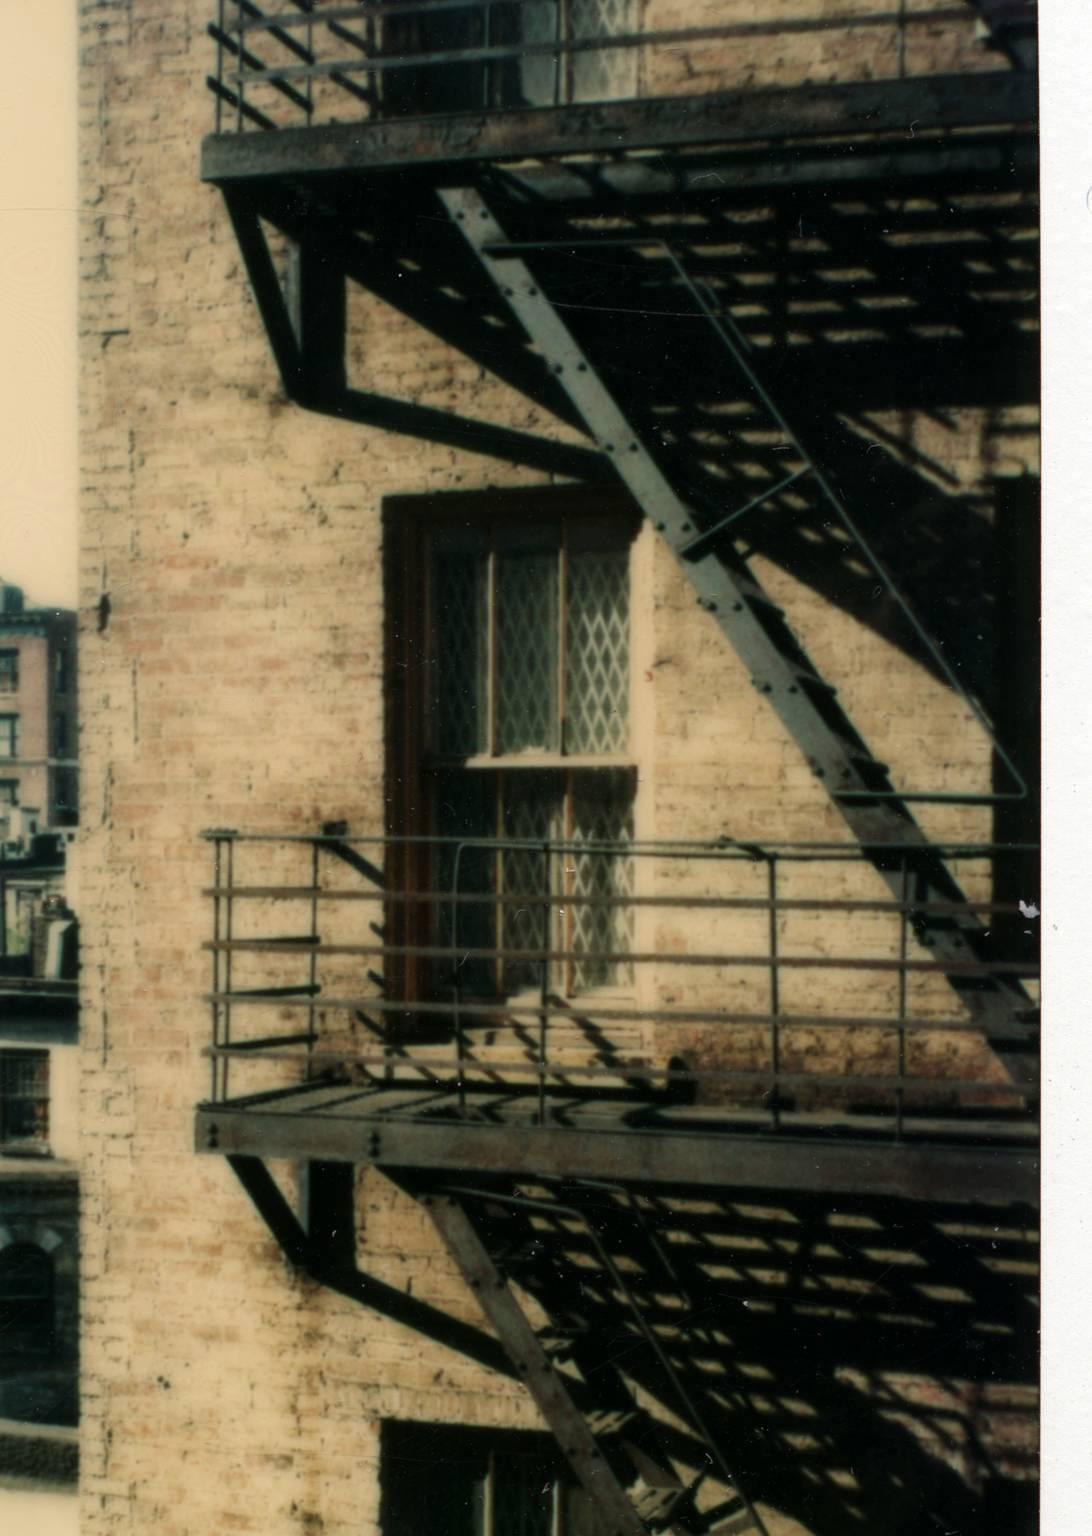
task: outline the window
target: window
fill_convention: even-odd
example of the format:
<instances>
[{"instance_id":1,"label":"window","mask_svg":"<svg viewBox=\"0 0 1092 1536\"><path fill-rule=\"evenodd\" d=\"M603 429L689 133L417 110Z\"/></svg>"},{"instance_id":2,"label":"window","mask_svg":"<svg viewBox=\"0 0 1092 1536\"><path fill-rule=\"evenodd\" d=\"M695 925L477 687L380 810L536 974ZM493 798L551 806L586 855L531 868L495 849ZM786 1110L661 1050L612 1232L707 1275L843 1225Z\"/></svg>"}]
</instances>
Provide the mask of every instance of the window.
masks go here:
<instances>
[{"instance_id":1,"label":"window","mask_svg":"<svg viewBox=\"0 0 1092 1536\"><path fill-rule=\"evenodd\" d=\"M49 1127L49 1052L42 1050L1 1050L0 1055L0 1145L7 1150L14 1148L44 1150L48 1147Z\"/></svg>"},{"instance_id":2,"label":"window","mask_svg":"<svg viewBox=\"0 0 1092 1536\"><path fill-rule=\"evenodd\" d=\"M0 758L17 758L19 751L19 716L14 714L0 714Z\"/></svg>"},{"instance_id":3,"label":"window","mask_svg":"<svg viewBox=\"0 0 1092 1536\"><path fill-rule=\"evenodd\" d=\"M69 691L71 678L71 652L66 646L58 649L54 655L54 689L59 694L65 694Z\"/></svg>"},{"instance_id":4,"label":"window","mask_svg":"<svg viewBox=\"0 0 1092 1536\"><path fill-rule=\"evenodd\" d=\"M389 18L383 25L382 51L390 55L441 55L434 64L385 71L382 86L384 108L389 113L433 113L560 104L632 97L638 94L638 48L624 45L601 48L590 46L598 39L635 35L639 30L638 0L524 0L492 6L455 6L436 15L418 14ZM488 60L441 58L474 49L498 51ZM558 41L586 45L574 51L557 50ZM505 50L527 50L509 57Z\"/></svg>"},{"instance_id":5,"label":"window","mask_svg":"<svg viewBox=\"0 0 1092 1536\"><path fill-rule=\"evenodd\" d=\"M383 1433L381 1528L385 1536L594 1536L597 1530L587 1497L559 1467L556 1448L546 1437L516 1432L470 1430L438 1425L386 1424Z\"/></svg>"},{"instance_id":6,"label":"window","mask_svg":"<svg viewBox=\"0 0 1092 1536\"><path fill-rule=\"evenodd\" d=\"M55 741L55 755L62 756L67 754L69 747L68 717L66 712L61 711L56 714L54 723Z\"/></svg>"},{"instance_id":7,"label":"window","mask_svg":"<svg viewBox=\"0 0 1092 1536\"><path fill-rule=\"evenodd\" d=\"M464 992L506 995L543 982L542 951L551 951L548 985L568 996L630 985L632 921L633 860L617 847L632 840L637 772L630 745L630 551L634 526L628 518L591 516L461 521L436 520L421 542L419 629L413 649L423 664L409 670L423 679L416 702L420 795L425 822L402 830L431 831L437 838L518 841L528 846L500 849L443 847L419 878L433 881L433 890L469 897L497 894L498 902L440 903L431 932L414 936L473 951L501 951L460 962L459 985Z\"/></svg>"},{"instance_id":8,"label":"window","mask_svg":"<svg viewBox=\"0 0 1092 1536\"><path fill-rule=\"evenodd\" d=\"M0 780L0 811L6 808L17 806L18 801L18 794L19 780Z\"/></svg>"},{"instance_id":9,"label":"window","mask_svg":"<svg viewBox=\"0 0 1092 1536\"><path fill-rule=\"evenodd\" d=\"M0 1354L49 1354L54 1348L55 1316L55 1281L53 1261L43 1249L31 1243L17 1242L0 1249Z\"/></svg>"},{"instance_id":10,"label":"window","mask_svg":"<svg viewBox=\"0 0 1092 1536\"><path fill-rule=\"evenodd\" d=\"M17 649L0 649L0 693L11 693L18 691L19 681L19 653Z\"/></svg>"}]
</instances>

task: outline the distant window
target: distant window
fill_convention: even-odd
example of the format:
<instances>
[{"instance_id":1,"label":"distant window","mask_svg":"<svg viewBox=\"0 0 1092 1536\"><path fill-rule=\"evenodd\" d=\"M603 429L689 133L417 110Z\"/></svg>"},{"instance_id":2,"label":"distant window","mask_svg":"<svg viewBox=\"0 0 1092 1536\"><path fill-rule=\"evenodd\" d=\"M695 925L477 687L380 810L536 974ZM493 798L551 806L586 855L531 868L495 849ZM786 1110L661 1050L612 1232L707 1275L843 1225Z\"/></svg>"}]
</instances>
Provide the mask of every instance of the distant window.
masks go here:
<instances>
[{"instance_id":1,"label":"distant window","mask_svg":"<svg viewBox=\"0 0 1092 1536\"><path fill-rule=\"evenodd\" d=\"M19 652L15 649L0 649L0 693L8 693L17 691L19 684Z\"/></svg>"},{"instance_id":2,"label":"distant window","mask_svg":"<svg viewBox=\"0 0 1092 1536\"><path fill-rule=\"evenodd\" d=\"M463 1429L450 1426L393 1424L384 1425L381 1527L385 1536L533 1536L592 1536L602 1528L595 1520L585 1495L561 1471L555 1445L544 1437L528 1433Z\"/></svg>"},{"instance_id":3,"label":"distant window","mask_svg":"<svg viewBox=\"0 0 1092 1536\"><path fill-rule=\"evenodd\" d=\"M0 758L14 758L18 756L19 748L19 716L14 714L2 714L0 718Z\"/></svg>"},{"instance_id":4,"label":"distant window","mask_svg":"<svg viewBox=\"0 0 1092 1536\"><path fill-rule=\"evenodd\" d=\"M54 688L57 693L63 694L69 691L71 679L71 653L66 647L56 652L54 658Z\"/></svg>"},{"instance_id":5,"label":"distant window","mask_svg":"<svg viewBox=\"0 0 1092 1536\"><path fill-rule=\"evenodd\" d=\"M0 1250L0 1354L39 1354L52 1352L55 1340L55 1281L53 1261L45 1251L36 1245L24 1242L11 1244Z\"/></svg>"},{"instance_id":6,"label":"distant window","mask_svg":"<svg viewBox=\"0 0 1092 1536\"><path fill-rule=\"evenodd\" d=\"M66 713L62 711L55 716L55 751L57 755L65 755L69 748L69 741L68 718Z\"/></svg>"},{"instance_id":7,"label":"distant window","mask_svg":"<svg viewBox=\"0 0 1092 1536\"><path fill-rule=\"evenodd\" d=\"M0 780L0 809L17 806L18 801L18 780Z\"/></svg>"},{"instance_id":8,"label":"distant window","mask_svg":"<svg viewBox=\"0 0 1092 1536\"><path fill-rule=\"evenodd\" d=\"M44 1050L1 1050L0 1055L0 1145L6 1149L19 1148L42 1150L48 1148L49 1128L49 1052Z\"/></svg>"}]
</instances>

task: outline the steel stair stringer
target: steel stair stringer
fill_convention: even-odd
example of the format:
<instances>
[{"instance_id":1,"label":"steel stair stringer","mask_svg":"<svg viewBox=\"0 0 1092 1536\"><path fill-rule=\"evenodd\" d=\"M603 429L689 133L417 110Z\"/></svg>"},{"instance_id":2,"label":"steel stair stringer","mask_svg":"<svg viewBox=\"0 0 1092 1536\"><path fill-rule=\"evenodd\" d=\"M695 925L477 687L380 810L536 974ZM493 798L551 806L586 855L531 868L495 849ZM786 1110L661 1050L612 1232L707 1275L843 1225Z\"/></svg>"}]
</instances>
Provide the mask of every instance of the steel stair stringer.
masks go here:
<instances>
[{"instance_id":1,"label":"steel stair stringer","mask_svg":"<svg viewBox=\"0 0 1092 1536\"><path fill-rule=\"evenodd\" d=\"M544 1212L547 1222L566 1217L584 1221L583 1213L551 1198L537 1201L520 1194L446 1186L427 1187L399 1178L398 1182L427 1209L440 1238L504 1346L518 1376L528 1388L571 1469L594 1504L603 1536L769 1536L763 1519L726 1470L716 1479L729 1491L727 1501L701 1513L695 1501L710 1466L722 1459L705 1451L699 1473L686 1483L657 1439L655 1419L636 1402L621 1372L587 1327L575 1319L571 1303L546 1307L550 1319L544 1328L535 1328L512 1281L533 1295L540 1291L577 1293L582 1272L533 1237L531 1229L521 1225L526 1211ZM517 1234L516 1243L498 1243L495 1227L499 1207ZM691 1411L692 1427L706 1440L699 1414ZM598 1243L593 1228L585 1227L593 1243Z\"/></svg>"},{"instance_id":2,"label":"steel stair stringer","mask_svg":"<svg viewBox=\"0 0 1092 1536\"><path fill-rule=\"evenodd\" d=\"M810 767L897 900L906 900L909 876L913 903L955 903L955 913L915 913L916 936L932 953L1013 1082L1031 1085L1038 1077L1035 1035L1023 1017L1032 1005L1021 987L1000 968L982 978L984 927L973 912L957 910L967 898L879 763L789 628L781 612L742 561L723 554L712 540L695 555L695 514L667 478L517 249L510 247L504 227L478 187L441 189L439 197L487 274L576 406L595 442L684 569L702 608L714 617L750 673L754 686L765 696L798 745Z\"/></svg>"}]
</instances>

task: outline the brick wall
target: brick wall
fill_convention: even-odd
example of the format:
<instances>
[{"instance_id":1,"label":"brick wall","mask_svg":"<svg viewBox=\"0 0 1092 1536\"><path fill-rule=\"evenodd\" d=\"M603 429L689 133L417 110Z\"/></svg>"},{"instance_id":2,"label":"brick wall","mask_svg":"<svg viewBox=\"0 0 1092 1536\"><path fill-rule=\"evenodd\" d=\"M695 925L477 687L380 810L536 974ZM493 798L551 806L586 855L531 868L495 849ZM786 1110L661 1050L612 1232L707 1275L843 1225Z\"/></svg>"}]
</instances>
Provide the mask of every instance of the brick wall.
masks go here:
<instances>
[{"instance_id":1,"label":"brick wall","mask_svg":"<svg viewBox=\"0 0 1092 1536\"><path fill-rule=\"evenodd\" d=\"M81 879L83 1210L82 1520L85 1536L250 1531L358 1536L376 1529L378 1421L386 1416L532 1427L536 1417L522 1394L474 1365L293 1276L223 1161L192 1156L192 1107L207 1091L203 888L210 866L198 833L209 825L305 831L342 818L359 834L384 828L382 502L387 495L540 483L531 471L307 414L284 401L220 197L196 178L199 140L211 125L205 0L82 0L82 408L81 695L84 709ZM825 796L664 553L647 546L652 631L641 641L651 662L637 676L648 756L643 801L647 836L840 836ZM902 769L930 768L943 735L946 765L985 778L986 752L943 692L883 644L799 593L808 645L847 668L851 710L880 753ZM384 307L354 297L351 364L368 386L538 432L554 429L538 410ZM374 1174L361 1179L362 1257L379 1277L472 1320L475 1310L417 1209ZM977 477L991 454L990 426L971 416L952 418L940 447L961 475ZM830 75L836 58L828 43L804 64L816 78ZM984 830L980 822L936 820L944 835ZM908 434L935 430L925 418L900 424ZM896 684L905 703L896 716L887 705ZM943 35L944 58L963 45ZM931 720L929 741L912 723Z\"/></svg>"}]
</instances>

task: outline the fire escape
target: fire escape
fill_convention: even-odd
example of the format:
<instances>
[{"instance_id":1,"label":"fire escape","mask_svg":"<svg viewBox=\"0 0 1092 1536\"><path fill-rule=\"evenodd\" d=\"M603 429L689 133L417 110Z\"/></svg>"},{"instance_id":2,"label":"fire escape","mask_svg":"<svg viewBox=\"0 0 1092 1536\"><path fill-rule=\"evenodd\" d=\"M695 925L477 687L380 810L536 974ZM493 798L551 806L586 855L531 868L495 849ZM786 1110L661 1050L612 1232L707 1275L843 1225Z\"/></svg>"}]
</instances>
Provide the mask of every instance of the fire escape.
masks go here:
<instances>
[{"instance_id":1,"label":"fire escape","mask_svg":"<svg viewBox=\"0 0 1092 1536\"><path fill-rule=\"evenodd\" d=\"M671 62L838 23L755 18L659 28L635 5L568 6L549 0L417 0L374 4L222 0L214 23L216 130L203 144L203 177L222 192L285 392L300 408L486 454L566 479L623 489L664 541L846 824L847 843L543 848L541 858L625 859L652 871L638 895L580 896L637 910L637 940L609 962L653 969L679 963L654 923L666 908L714 935L692 967L763 977L763 1005L645 1006L643 1025L752 1031L751 1062L699 1067L683 1053L638 1066L601 1041L590 1067L553 1051L556 1023L596 1040L613 1022L609 1003L585 1018L550 980L575 955L548 931L518 961L542 971L538 995L500 1010L445 984L430 1003L392 986L407 955L441 966L458 951L460 913L529 895L398 887L399 839L354 839L338 828L282 840L212 831L212 1095L197 1111L198 1149L225 1155L290 1259L318 1279L524 1382L606 1532L765 1532L761 1504L785 1473L743 1365L788 1306L812 1306L821 1339L885 1326L873 1303L816 1305L798 1268L790 1299L763 1297L751 1271L720 1271L709 1211L732 1190L755 1200L894 1202L905 1225L999 1219L1036 1203L1038 1034L1026 914L1008 870L1026 867L1030 768L1002 721L995 680L960 640L966 625L992 625L981 512L953 497L942 524L883 513L909 504L920 467L893 452L874 457L875 413L931 403L1001 410L1035 403L1034 5L997 0L920 10L880 4L856 25L893 39L891 79L695 94ZM994 747L991 788L895 782L755 571L758 556L853 615L953 690ZM357 388L344 363L353 287L391 306L557 418L560 440ZM450 1318L356 1268L353 1167L372 1164L426 1208L497 1338ZM980 51L974 70L914 74L915 28L964 23ZM971 1263L987 1331L1018 1339L1031 1314L978 1254ZM799 1001L833 972L889 979L885 1003L837 1013ZM865 1071L820 1074L800 1043L807 1030L875 1039ZM925 806L992 811L994 842L942 844L925 831ZM981 1042L984 1062L969 1076L931 1077L918 1046L947 1032ZM819 913L846 924L848 947L816 959L793 931ZM838 1261L904 1309L923 1306L885 1291L872 1252L843 1233ZM306 1165L306 1198L298 1215L267 1167L277 1157ZM842 1530L847 1503L815 1489L802 1500L820 1529ZM516 1053L492 1057L483 1043L502 1015ZM838 893L847 864L876 880L868 895ZM288 936L267 929L284 907L307 916ZM399 1032L410 1015L437 1025L429 1040ZM888 923L880 953L853 924ZM439 914L432 930L398 916L409 907ZM539 854L499 840L490 856ZM299 1027L248 1029L263 1014Z\"/></svg>"}]
</instances>

